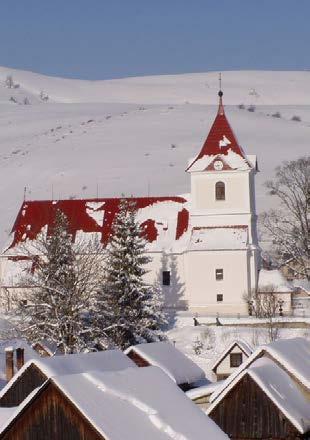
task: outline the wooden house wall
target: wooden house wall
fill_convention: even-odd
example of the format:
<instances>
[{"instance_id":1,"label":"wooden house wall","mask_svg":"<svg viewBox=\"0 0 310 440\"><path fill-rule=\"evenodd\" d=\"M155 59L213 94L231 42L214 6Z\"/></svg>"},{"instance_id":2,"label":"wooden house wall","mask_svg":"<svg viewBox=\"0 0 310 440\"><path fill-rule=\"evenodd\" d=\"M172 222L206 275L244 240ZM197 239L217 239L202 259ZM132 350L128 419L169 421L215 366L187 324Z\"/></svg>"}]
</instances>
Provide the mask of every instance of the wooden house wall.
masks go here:
<instances>
[{"instance_id":1,"label":"wooden house wall","mask_svg":"<svg viewBox=\"0 0 310 440\"><path fill-rule=\"evenodd\" d=\"M50 383L47 386L14 421L8 429L0 435L0 439L7 440L101 440L105 439L92 427L88 421L63 394L54 384Z\"/></svg>"},{"instance_id":2,"label":"wooden house wall","mask_svg":"<svg viewBox=\"0 0 310 440\"><path fill-rule=\"evenodd\" d=\"M278 440L282 439L291 440L300 438L298 431L265 394L252 379L249 375L245 375L219 403L209 415L217 424L230 438L237 439L269 439Z\"/></svg>"},{"instance_id":3,"label":"wooden house wall","mask_svg":"<svg viewBox=\"0 0 310 440\"><path fill-rule=\"evenodd\" d=\"M24 371L22 375L18 378L1 398L0 401L0 407L11 407L19 405L34 389L42 385L48 378L43 374L39 368L32 364Z\"/></svg>"},{"instance_id":4,"label":"wooden house wall","mask_svg":"<svg viewBox=\"0 0 310 440\"><path fill-rule=\"evenodd\" d=\"M126 355L139 367L145 367L150 366L150 363L146 361L146 360L133 350L130 350L128 354Z\"/></svg>"}]
</instances>

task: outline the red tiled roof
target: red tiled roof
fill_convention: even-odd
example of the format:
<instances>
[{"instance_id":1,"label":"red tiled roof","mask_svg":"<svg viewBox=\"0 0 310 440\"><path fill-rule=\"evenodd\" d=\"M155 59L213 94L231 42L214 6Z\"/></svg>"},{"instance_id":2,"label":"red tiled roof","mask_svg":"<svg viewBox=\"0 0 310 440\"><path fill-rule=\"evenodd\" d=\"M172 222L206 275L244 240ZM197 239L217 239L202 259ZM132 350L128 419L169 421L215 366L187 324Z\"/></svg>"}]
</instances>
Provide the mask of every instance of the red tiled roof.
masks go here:
<instances>
[{"instance_id":1,"label":"red tiled roof","mask_svg":"<svg viewBox=\"0 0 310 440\"><path fill-rule=\"evenodd\" d=\"M194 163L203 157L206 156L227 155L229 150L230 150L239 155L246 160L246 156L238 142L236 137L225 115L224 106L222 102L222 97L220 96L219 108L215 119L208 135L205 141L199 154L187 169L187 171L191 168ZM221 146L221 141L225 141L225 138L229 140L230 143L226 146Z\"/></svg>"},{"instance_id":2,"label":"red tiled roof","mask_svg":"<svg viewBox=\"0 0 310 440\"><path fill-rule=\"evenodd\" d=\"M10 248L27 239L34 240L45 226L49 229L53 224L56 212L59 208L65 214L68 219L69 227L69 232L75 237L77 231L82 231L86 233L100 233L102 243L106 244L111 233L113 221L116 215L119 211L120 198L108 198L106 199L82 199L51 201L24 201L21 207L12 229L13 239ZM165 202L172 202L180 204L180 209L176 209L177 221L176 231L174 236L177 241L187 230L189 217L188 212L182 205L188 201L181 197L142 197L128 199L135 203L137 210L149 207L155 204ZM156 241L158 234L156 226L156 219L149 218L141 224L142 235L150 242ZM96 220L89 214L89 207L94 203L98 204L91 213L104 211L103 220L102 224L98 224Z\"/></svg>"}]
</instances>

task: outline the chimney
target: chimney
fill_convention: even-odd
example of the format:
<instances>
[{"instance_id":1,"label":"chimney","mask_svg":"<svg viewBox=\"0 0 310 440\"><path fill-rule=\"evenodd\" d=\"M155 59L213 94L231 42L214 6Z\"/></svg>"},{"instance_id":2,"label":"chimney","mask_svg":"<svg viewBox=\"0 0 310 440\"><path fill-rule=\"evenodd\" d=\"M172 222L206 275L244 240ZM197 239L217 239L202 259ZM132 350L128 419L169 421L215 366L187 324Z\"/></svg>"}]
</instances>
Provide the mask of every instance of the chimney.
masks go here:
<instances>
[{"instance_id":1,"label":"chimney","mask_svg":"<svg viewBox=\"0 0 310 440\"><path fill-rule=\"evenodd\" d=\"M20 370L24 364L24 348L17 348L16 351L16 364L17 370Z\"/></svg>"},{"instance_id":2,"label":"chimney","mask_svg":"<svg viewBox=\"0 0 310 440\"><path fill-rule=\"evenodd\" d=\"M6 365L6 380L9 381L11 380L14 375L14 370L13 351L13 347L7 347L6 349L5 347Z\"/></svg>"}]
</instances>

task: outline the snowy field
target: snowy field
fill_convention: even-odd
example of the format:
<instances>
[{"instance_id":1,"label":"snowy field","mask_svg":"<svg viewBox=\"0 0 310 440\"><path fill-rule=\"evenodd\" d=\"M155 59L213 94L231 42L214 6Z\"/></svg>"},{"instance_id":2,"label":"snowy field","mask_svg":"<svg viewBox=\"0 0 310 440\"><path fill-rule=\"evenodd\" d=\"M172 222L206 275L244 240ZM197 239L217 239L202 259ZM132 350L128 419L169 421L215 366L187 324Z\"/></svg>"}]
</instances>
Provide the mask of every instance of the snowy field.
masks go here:
<instances>
[{"instance_id":1,"label":"snowy field","mask_svg":"<svg viewBox=\"0 0 310 440\"><path fill-rule=\"evenodd\" d=\"M174 195L189 192L189 177L184 171L189 158L198 153L215 116L217 100L218 82L216 73L205 73L168 76L160 76L104 81L83 81L52 78L28 72L0 68L0 199L2 207L0 221L0 242L3 247L22 200L25 186L27 199L53 199L74 197L119 196L123 193L127 195ZM228 116L240 142L247 154L257 154L260 171L257 178L257 204L260 211L272 205L261 184L272 175L274 167L283 160L296 158L309 153L310 123L310 72L223 72L224 99ZM8 74L12 74L14 83L19 84L18 88L8 89L4 83ZM40 99L41 90L50 97L47 103ZM251 105L255 105L255 111L250 113L247 109ZM298 116L302 121L291 121L292 116ZM281 118L271 117L279 111ZM239 109L238 104L245 104L245 109ZM24 105L25 97L31 105Z\"/></svg>"},{"instance_id":2,"label":"snowy field","mask_svg":"<svg viewBox=\"0 0 310 440\"><path fill-rule=\"evenodd\" d=\"M259 320L252 318L219 318L224 326L215 326L215 318L198 318L202 325L194 327L192 316L182 316L182 313L176 320L174 327L167 332L169 340L175 344L175 346L200 366L205 372L208 379L214 382L215 378L211 370L212 366L219 355L229 346L231 342L237 339L245 341L254 348L261 344L265 344L270 342L267 329L262 326L250 327L249 324L258 324ZM310 318L279 318L278 321L284 320L288 323L286 327L279 329L278 338L284 338L305 337L310 340ZM202 343L201 352L197 355L194 350L194 346L198 339ZM294 324L297 328L292 328Z\"/></svg>"}]
</instances>

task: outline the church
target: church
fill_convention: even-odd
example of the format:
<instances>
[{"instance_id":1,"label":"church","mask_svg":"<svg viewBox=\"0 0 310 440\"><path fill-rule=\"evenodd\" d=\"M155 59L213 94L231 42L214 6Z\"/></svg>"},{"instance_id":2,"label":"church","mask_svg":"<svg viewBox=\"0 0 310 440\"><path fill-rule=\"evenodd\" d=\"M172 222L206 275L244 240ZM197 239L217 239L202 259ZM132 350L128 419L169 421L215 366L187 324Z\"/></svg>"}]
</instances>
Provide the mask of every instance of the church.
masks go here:
<instances>
[{"instance_id":1,"label":"church","mask_svg":"<svg viewBox=\"0 0 310 440\"><path fill-rule=\"evenodd\" d=\"M255 203L255 175L258 170L256 156L246 155L239 143L227 119L223 103L223 94L220 90L218 111L209 133L197 156L189 161L185 167L190 179L190 193L183 196L149 197L133 198L137 211L137 217L143 235L147 241L147 250L152 258L147 276L147 282L157 284L163 290L166 307L190 311L194 313L219 314L248 314L248 307L243 297L257 287L260 264L260 251L257 234L257 219ZM120 199L112 198L91 199L24 201L12 229L10 244L0 257L1 291L18 293L21 288L16 286L22 271L33 270L33 262L23 252L23 244L34 242L40 233L48 233L58 209L62 210L68 218L70 230L75 240L97 235L104 246L108 242L114 218L118 211Z\"/></svg>"}]
</instances>

